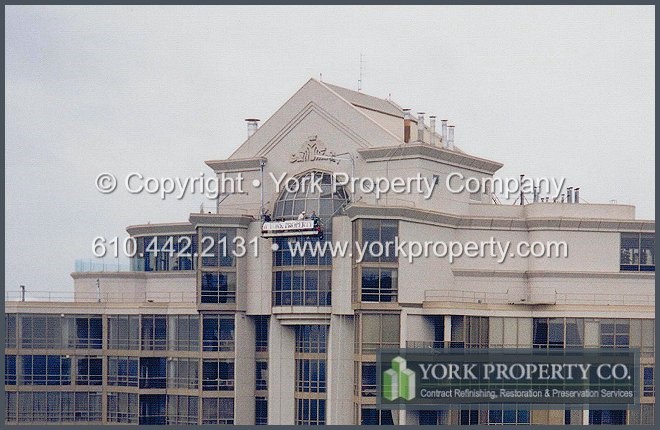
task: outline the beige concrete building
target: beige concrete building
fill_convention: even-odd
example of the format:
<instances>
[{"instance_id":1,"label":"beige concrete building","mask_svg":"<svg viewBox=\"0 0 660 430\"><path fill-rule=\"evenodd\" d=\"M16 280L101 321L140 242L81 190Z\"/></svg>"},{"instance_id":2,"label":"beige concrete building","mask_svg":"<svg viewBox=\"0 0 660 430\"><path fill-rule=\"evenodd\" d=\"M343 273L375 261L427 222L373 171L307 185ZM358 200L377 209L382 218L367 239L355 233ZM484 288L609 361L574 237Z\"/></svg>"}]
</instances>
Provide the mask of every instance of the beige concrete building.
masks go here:
<instances>
[{"instance_id":1,"label":"beige concrete building","mask_svg":"<svg viewBox=\"0 0 660 430\"><path fill-rule=\"evenodd\" d=\"M465 178L490 179L503 165L465 153L453 145L453 129L409 113L397 104L311 79L260 127L251 121L249 138L227 159L205 162L221 178L242 181L242 191L219 196L216 211L191 214L187 222L131 226L126 229L135 242L131 272L82 271L74 273L74 301L7 301L6 306L5 378L7 423L260 424L629 424L654 422L655 221L636 219L634 206L584 203L574 194L571 202L526 194L522 204L496 204L491 191L454 193L445 186L448 175L459 173ZM641 407L624 410L535 410L525 405L428 411L389 411L376 409L375 350L390 347L639 348L641 352ZM506 243L565 244L567 255L531 257L489 254L456 258L395 254L394 238L409 243ZM343 173L355 178L423 178L436 185L431 196L421 191L385 193L379 198L366 187L337 186L336 178ZM347 255L290 255L294 244L347 243ZM319 185L278 191L276 181L283 175ZM355 244L382 243L389 252L371 252L360 260ZM274 223L264 228L262 210L274 221L298 220L304 210L312 223Z\"/></svg>"}]
</instances>

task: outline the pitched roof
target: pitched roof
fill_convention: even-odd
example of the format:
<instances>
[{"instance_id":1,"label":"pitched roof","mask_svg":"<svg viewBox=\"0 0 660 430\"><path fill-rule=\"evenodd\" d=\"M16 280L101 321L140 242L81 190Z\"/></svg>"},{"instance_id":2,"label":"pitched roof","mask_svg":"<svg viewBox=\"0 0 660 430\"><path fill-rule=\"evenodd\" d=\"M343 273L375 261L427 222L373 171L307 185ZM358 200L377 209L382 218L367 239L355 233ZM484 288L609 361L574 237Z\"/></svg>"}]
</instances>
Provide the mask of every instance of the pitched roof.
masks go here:
<instances>
[{"instance_id":1,"label":"pitched roof","mask_svg":"<svg viewBox=\"0 0 660 430\"><path fill-rule=\"evenodd\" d=\"M403 118L403 112L402 108L392 101L372 96L356 91L323 82L319 82L323 85L327 87L354 105L360 107L368 109Z\"/></svg>"}]
</instances>

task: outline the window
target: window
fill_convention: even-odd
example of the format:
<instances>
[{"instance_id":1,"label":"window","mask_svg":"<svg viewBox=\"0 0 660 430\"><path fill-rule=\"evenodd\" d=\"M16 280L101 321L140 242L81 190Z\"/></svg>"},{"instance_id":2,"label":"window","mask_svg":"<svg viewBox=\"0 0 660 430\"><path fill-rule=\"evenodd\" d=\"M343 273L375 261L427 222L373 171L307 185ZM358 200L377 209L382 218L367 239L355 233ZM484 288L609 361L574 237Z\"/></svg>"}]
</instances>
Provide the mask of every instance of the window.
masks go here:
<instances>
[{"instance_id":1,"label":"window","mask_svg":"<svg viewBox=\"0 0 660 430\"><path fill-rule=\"evenodd\" d=\"M398 237L398 221L365 219L354 222L353 227L353 235L356 241L353 251L353 270L357 274L353 281L360 283L352 289L360 296L354 296L354 300L365 302L396 302L398 297L398 257L396 253L395 244Z\"/></svg>"},{"instance_id":2,"label":"window","mask_svg":"<svg viewBox=\"0 0 660 430\"><path fill-rule=\"evenodd\" d=\"M328 326L322 325L302 325L300 326L296 326L296 352L311 353L326 353Z\"/></svg>"},{"instance_id":3,"label":"window","mask_svg":"<svg viewBox=\"0 0 660 430\"><path fill-rule=\"evenodd\" d=\"M306 425L325 424L326 373L327 357L328 326L322 325L303 325L295 327L295 349L294 354L296 375L295 379L296 423Z\"/></svg>"},{"instance_id":4,"label":"window","mask_svg":"<svg viewBox=\"0 0 660 430\"><path fill-rule=\"evenodd\" d=\"M167 318L163 315L141 315L141 334L142 350L165 350L167 347Z\"/></svg>"},{"instance_id":5,"label":"window","mask_svg":"<svg viewBox=\"0 0 660 430\"><path fill-rule=\"evenodd\" d=\"M357 339L361 339L361 354L375 354L377 349L386 348L398 348L400 344L399 329L399 314L363 314L359 317L362 331L361 336Z\"/></svg>"},{"instance_id":6,"label":"window","mask_svg":"<svg viewBox=\"0 0 660 430\"><path fill-rule=\"evenodd\" d=\"M389 220L367 219L361 220L361 249L365 250L362 262L397 263L397 258L395 244L398 234L398 222ZM357 257L359 254L353 253Z\"/></svg>"},{"instance_id":7,"label":"window","mask_svg":"<svg viewBox=\"0 0 660 430\"><path fill-rule=\"evenodd\" d=\"M281 237L273 239L274 250L272 254L273 269L272 298L274 306L331 306L331 277L332 255L324 245L332 241L332 219L348 200L348 195L342 186L333 187L331 174L317 172L310 172L298 178L300 186L296 192L283 191L275 204L273 215L274 220L285 220L296 219L301 212L305 211L311 216L315 212L322 230L322 236L305 236ZM309 185L314 183L319 185Z\"/></svg>"},{"instance_id":8,"label":"window","mask_svg":"<svg viewBox=\"0 0 660 430\"><path fill-rule=\"evenodd\" d=\"M326 359L296 359L296 390L299 392L308 392L321 393L326 391Z\"/></svg>"},{"instance_id":9,"label":"window","mask_svg":"<svg viewBox=\"0 0 660 430\"><path fill-rule=\"evenodd\" d=\"M203 315L203 351L234 351L234 315Z\"/></svg>"},{"instance_id":10,"label":"window","mask_svg":"<svg viewBox=\"0 0 660 430\"><path fill-rule=\"evenodd\" d=\"M77 366L76 385L102 385L102 364L103 360L99 357L86 356L77 358Z\"/></svg>"},{"instance_id":11,"label":"window","mask_svg":"<svg viewBox=\"0 0 660 430\"><path fill-rule=\"evenodd\" d=\"M107 395L107 420L110 422L117 423L138 424L138 415L139 401L138 394L132 393L123 393L109 392Z\"/></svg>"},{"instance_id":12,"label":"window","mask_svg":"<svg viewBox=\"0 0 660 430\"><path fill-rule=\"evenodd\" d=\"M630 339L630 324L629 320L621 319L611 319L607 320L601 320L600 325L600 346L603 348L628 348Z\"/></svg>"},{"instance_id":13,"label":"window","mask_svg":"<svg viewBox=\"0 0 660 430\"><path fill-rule=\"evenodd\" d=\"M76 392L66 394L74 394L74 420L79 422L94 421L101 421L102 417L101 408L102 393L98 392ZM62 393L63 397L66 393Z\"/></svg>"},{"instance_id":14,"label":"window","mask_svg":"<svg viewBox=\"0 0 660 430\"><path fill-rule=\"evenodd\" d=\"M362 302L396 302L398 291L398 270L386 268L370 268L364 267L361 272L362 274L361 280Z\"/></svg>"},{"instance_id":15,"label":"window","mask_svg":"<svg viewBox=\"0 0 660 430\"><path fill-rule=\"evenodd\" d=\"M235 267L235 256L240 250L237 250L236 229L222 229L209 227L200 229L201 234L200 243L200 250L202 257L202 267Z\"/></svg>"},{"instance_id":16,"label":"window","mask_svg":"<svg viewBox=\"0 0 660 430\"><path fill-rule=\"evenodd\" d=\"M6 420L9 423L15 423L17 420L18 393L14 392L6 391L5 394L6 404L5 402Z\"/></svg>"},{"instance_id":17,"label":"window","mask_svg":"<svg viewBox=\"0 0 660 430\"><path fill-rule=\"evenodd\" d=\"M268 351L268 346L269 316L255 316L255 350L258 352L263 352Z\"/></svg>"},{"instance_id":18,"label":"window","mask_svg":"<svg viewBox=\"0 0 660 430\"><path fill-rule=\"evenodd\" d=\"M460 425L479 425L479 411L471 409L472 410L460 410Z\"/></svg>"},{"instance_id":19,"label":"window","mask_svg":"<svg viewBox=\"0 0 660 430\"><path fill-rule=\"evenodd\" d=\"M325 413L326 399L316 399L300 398L296 400L296 425L325 425Z\"/></svg>"},{"instance_id":20,"label":"window","mask_svg":"<svg viewBox=\"0 0 660 430\"><path fill-rule=\"evenodd\" d=\"M376 386L377 378L376 367L376 363L371 362L369 363L361 363L361 397L374 397L376 394Z\"/></svg>"},{"instance_id":21,"label":"window","mask_svg":"<svg viewBox=\"0 0 660 430\"><path fill-rule=\"evenodd\" d=\"M140 318L136 315L110 315L108 318L108 349L131 350L135 350L139 349L140 343Z\"/></svg>"},{"instance_id":22,"label":"window","mask_svg":"<svg viewBox=\"0 0 660 430\"><path fill-rule=\"evenodd\" d=\"M101 392L20 392L18 400L18 421L26 423L35 422L88 422L92 421L97 422L101 421Z\"/></svg>"},{"instance_id":23,"label":"window","mask_svg":"<svg viewBox=\"0 0 660 430\"><path fill-rule=\"evenodd\" d=\"M379 410L372 408L363 407L361 410L361 425L392 425L394 424L391 410Z\"/></svg>"},{"instance_id":24,"label":"window","mask_svg":"<svg viewBox=\"0 0 660 430\"><path fill-rule=\"evenodd\" d=\"M182 351L199 351L199 315L179 315L177 316L170 316L168 321L169 339L169 348L173 350Z\"/></svg>"},{"instance_id":25,"label":"window","mask_svg":"<svg viewBox=\"0 0 660 430\"><path fill-rule=\"evenodd\" d=\"M451 339L450 348L488 348L489 344L489 317L458 316L451 316ZM440 334L436 330L436 335Z\"/></svg>"},{"instance_id":26,"label":"window","mask_svg":"<svg viewBox=\"0 0 660 430\"><path fill-rule=\"evenodd\" d=\"M234 424L234 398L202 398L202 424Z\"/></svg>"},{"instance_id":27,"label":"window","mask_svg":"<svg viewBox=\"0 0 660 430\"><path fill-rule=\"evenodd\" d=\"M430 410L420 410L419 413L419 425L443 425L448 424L448 412L443 410L432 411Z\"/></svg>"},{"instance_id":28,"label":"window","mask_svg":"<svg viewBox=\"0 0 660 430\"><path fill-rule=\"evenodd\" d=\"M102 319L100 315L96 316L75 316L76 338L76 348L82 348L87 349L89 348L98 349L102 348L102 341L103 337L102 326Z\"/></svg>"},{"instance_id":29,"label":"window","mask_svg":"<svg viewBox=\"0 0 660 430\"><path fill-rule=\"evenodd\" d=\"M21 359L22 368L21 383L25 385L69 385L71 382L71 359L57 355L23 355Z\"/></svg>"},{"instance_id":30,"label":"window","mask_svg":"<svg viewBox=\"0 0 660 430\"><path fill-rule=\"evenodd\" d=\"M589 410L589 424L592 425L626 425L626 409L622 410Z\"/></svg>"},{"instance_id":31,"label":"window","mask_svg":"<svg viewBox=\"0 0 660 430\"><path fill-rule=\"evenodd\" d=\"M139 425L164 425L166 422L166 395L141 394L139 397L139 404L140 408L139 421Z\"/></svg>"},{"instance_id":32,"label":"window","mask_svg":"<svg viewBox=\"0 0 660 430\"><path fill-rule=\"evenodd\" d=\"M17 348L17 331L16 318L17 320L16 314L5 314L5 336L6 348Z\"/></svg>"},{"instance_id":33,"label":"window","mask_svg":"<svg viewBox=\"0 0 660 430\"><path fill-rule=\"evenodd\" d=\"M199 379L199 360L196 358L168 358L168 370L167 374L168 378L168 388L198 389Z\"/></svg>"},{"instance_id":34,"label":"window","mask_svg":"<svg viewBox=\"0 0 660 430\"><path fill-rule=\"evenodd\" d=\"M198 424L198 397L194 396L176 395L167 395L167 424L169 425L173 424L196 425Z\"/></svg>"},{"instance_id":35,"label":"window","mask_svg":"<svg viewBox=\"0 0 660 430\"><path fill-rule=\"evenodd\" d=\"M165 236L149 236L136 238L137 247L137 251L132 262L134 271L171 271L194 270L196 265L195 259L191 257L197 253L197 235L169 235Z\"/></svg>"},{"instance_id":36,"label":"window","mask_svg":"<svg viewBox=\"0 0 660 430\"><path fill-rule=\"evenodd\" d=\"M264 397L255 397L255 425L268 425L268 400Z\"/></svg>"},{"instance_id":37,"label":"window","mask_svg":"<svg viewBox=\"0 0 660 430\"><path fill-rule=\"evenodd\" d=\"M584 320L577 318L533 318L533 348L580 348L584 346Z\"/></svg>"},{"instance_id":38,"label":"window","mask_svg":"<svg viewBox=\"0 0 660 430\"><path fill-rule=\"evenodd\" d=\"M643 367L643 397L655 397L654 374L654 367Z\"/></svg>"},{"instance_id":39,"label":"window","mask_svg":"<svg viewBox=\"0 0 660 430\"><path fill-rule=\"evenodd\" d=\"M108 359L108 369L107 384L113 386L123 386L138 387L139 357L120 357L110 356Z\"/></svg>"},{"instance_id":40,"label":"window","mask_svg":"<svg viewBox=\"0 0 660 430\"><path fill-rule=\"evenodd\" d=\"M255 390L268 390L268 365L267 361L256 361L255 373Z\"/></svg>"},{"instance_id":41,"label":"window","mask_svg":"<svg viewBox=\"0 0 660 430\"><path fill-rule=\"evenodd\" d=\"M166 358L162 357L140 357L139 362L139 388L166 388Z\"/></svg>"},{"instance_id":42,"label":"window","mask_svg":"<svg viewBox=\"0 0 660 430\"><path fill-rule=\"evenodd\" d=\"M327 173L315 171L307 173L297 178L300 185L296 191L284 189L275 204L273 215L273 220L287 220L296 219L301 212L306 211L310 216L314 211L324 224L330 224L325 221L339 211L341 207L349 201L349 197L344 187L337 185L333 187L332 176Z\"/></svg>"},{"instance_id":43,"label":"window","mask_svg":"<svg viewBox=\"0 0 660 430\"><path fill-rule=\"evenodd\" d=\"M519 424L530 424L530 414L529 410L523 409L507 409L503 410L499 409L492 409L488 411L488 424L500 424L504 425Z\"/></svg>"},{"instance_id":44,"label":"window","mask_svg":"<svg viewBox=\"0 0 660 430\"><path fill-rule=\"evenodd\" d=\"M204 271L201 275L201 303L224 304L236 303L236 273L230 272L210 272Z\"/></svg>"},{"instance_id":45,"label":"window","mask_svg":"<svg viewBox=\"0 0 660 430\"><path fill-rule=\"evenodd\" d=\"M272 276L273 288L273 302L275 306L289 305L300 306L331 306L331 270L304 269L306 270L280 270L274 271Z\"/></svg>"},{"instance_id":46,"label":"window","mask_svg":"<svg viewBox=\"0 0 660 430\"><path fill-rule=\"evenodd\" d=\"M62 348L63 346L63 319L60 315L23 314L19 316L21 332L19 336L21 340L21 344L22 348L47 348L49 349Z\"/></svg>"},{"instance_id":47,"label":"window","mask_svg":"<svg viewBox=\"0 0 660 430\"><path fill-rule=\"evenodd\" d=\"M16 385L17 381L16 362L16 355L5 355L5 385Z\"/></svg>"},{"instance_id":48,"label":"window","mask_svg":"<svg viewBox=\"0 0 660 430\"><path fill-rule=\"evenodd\" d=\"M202 379L202 389L209 391L230 391L234 390L234 363L230 360L203 360L202 369L203 374Z\"/></svg>"},{"instance_id":49,"label":"window","mask_svg":"<svg viewBox=\"0 0 660 430\"><path fill-rule=\"evenodd\" d=\"M621 233L620 246L620 271L655 271L655 234L635 233Z\"/></svg>"}]
</instances>

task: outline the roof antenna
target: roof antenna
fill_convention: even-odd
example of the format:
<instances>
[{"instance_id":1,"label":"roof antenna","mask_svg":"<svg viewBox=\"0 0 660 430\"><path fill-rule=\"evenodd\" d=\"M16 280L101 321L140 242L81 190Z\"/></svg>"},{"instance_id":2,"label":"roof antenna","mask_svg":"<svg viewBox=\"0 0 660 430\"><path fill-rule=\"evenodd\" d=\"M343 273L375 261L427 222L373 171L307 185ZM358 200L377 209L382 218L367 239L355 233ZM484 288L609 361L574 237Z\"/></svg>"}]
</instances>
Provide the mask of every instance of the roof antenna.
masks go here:
<instances>
[{"instance_id":1,"label":"roof antenna","mask_svg":"<svg viewBox=\"0 0 660 430\"><path fill-rule=\"evenodd\" d=\"M319 79L322 83L323 81L322 73L319 73Z\"/></svg>"},{"instance_id":2,"label":"roof antenna","mask_svg":"<svg viewBox=\"0 0 660 430\"><path fill-rule=\"evenodd\" d=\"M359 74L358 87L358 91L359 93L362 89L363 68L363 60L364 54L360 53L360 65Z\"/></svg>"}]
</instances>

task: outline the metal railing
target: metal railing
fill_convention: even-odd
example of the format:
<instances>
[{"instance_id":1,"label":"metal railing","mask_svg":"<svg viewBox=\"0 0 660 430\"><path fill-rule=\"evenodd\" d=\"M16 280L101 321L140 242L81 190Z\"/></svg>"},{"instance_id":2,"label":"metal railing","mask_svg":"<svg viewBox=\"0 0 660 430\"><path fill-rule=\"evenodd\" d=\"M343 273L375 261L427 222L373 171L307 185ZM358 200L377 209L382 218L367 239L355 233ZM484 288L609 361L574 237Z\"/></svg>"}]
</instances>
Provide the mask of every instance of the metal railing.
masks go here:
<instances>
[{"instance_id":1,"label":"metal railing","mask_svg":"<svg viewBox=\"0 0 660 430\"><path fill-rule=\"evenodd\" d=\"M655 294L640 295L620 294L588 293L571 292L567 293L559 293L555 291L545 292L533 292L529 294L502 292L470 291L460 290L426 290L424 296L424 302L468 303L479 304L553 304L576 305L640 305L655 306Z\"/></svg>"},{"instance_id":2,"label":"metal railing","mask_svg":"<svg viewBox=\"0 0 660 430\"><path fill-rule=\"evenodd\" d=\"M173 302L180 303L196 303L197 299L196 292L138 292L134 291L118 292L103 292L99 293L90 291L83 292L65 291L36 291L26 290L23 301L22 291L5 291L5 302L12 302L24 301L35 302L80 302L119 303L169 303Z\"/></svg>"},{"instance_id":3,"label":"metal railing","mask_svg":"<svg viewBox=\"0 0 660 430\"><path fill-rule=\"evenodd\" d=\"M135 270L132 268L130 263L108 263L102 260L94 259L90 259L86 260L82 259L75 259L75 272L81 273L94 272L129 272Z\"/></svg>"}]
</instances>

